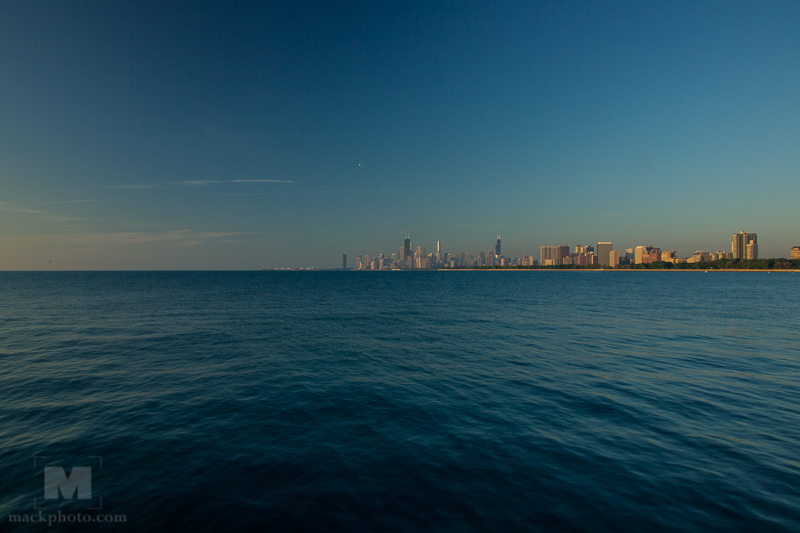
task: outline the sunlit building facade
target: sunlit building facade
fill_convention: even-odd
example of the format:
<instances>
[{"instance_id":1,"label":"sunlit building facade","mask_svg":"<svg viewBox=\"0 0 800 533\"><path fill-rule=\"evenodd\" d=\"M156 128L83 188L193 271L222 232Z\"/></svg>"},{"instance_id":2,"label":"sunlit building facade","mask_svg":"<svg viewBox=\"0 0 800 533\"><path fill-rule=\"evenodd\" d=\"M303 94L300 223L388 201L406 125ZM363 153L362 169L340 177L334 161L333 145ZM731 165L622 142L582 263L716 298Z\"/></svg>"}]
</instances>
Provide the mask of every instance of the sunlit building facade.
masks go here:
<instances>
[{"instance_id":1,"label":"sunlit building facade","mask_svg":"<svg viewBox=\"0 0 800 533\"><path fill-rule=\"evenodd\" d=\"M742 259L757 260L758 258L757 234L753 233L752 234L742 231L739 233L733 234L732 245L732 251L733 259Z\"/></svg>"},{"instance_id":2,"label":"sunlit building facade","mask_svg":"<svg viewBox=\"0 0 800 533\"><path fill-rule=\"evenodd\" d=\"M540 264L545 266L558 265L559 256L558 258L559 246L550 246L546 245L540 247Z\"/></svg>"}]
</instances>

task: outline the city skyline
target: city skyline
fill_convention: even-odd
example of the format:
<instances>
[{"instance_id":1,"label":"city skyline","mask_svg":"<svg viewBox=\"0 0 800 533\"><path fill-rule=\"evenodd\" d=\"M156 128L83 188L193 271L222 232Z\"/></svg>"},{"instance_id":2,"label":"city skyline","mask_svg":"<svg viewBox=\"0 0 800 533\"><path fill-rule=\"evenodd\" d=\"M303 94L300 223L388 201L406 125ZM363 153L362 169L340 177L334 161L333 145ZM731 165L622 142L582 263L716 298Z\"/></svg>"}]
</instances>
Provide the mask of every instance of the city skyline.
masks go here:
<instances>
[{"instance_id":1,"label":"city skyline","mask_svg":"<svg viewBox=\"0 0 800 533\"><path fill-rule=\"evenodd\" d=\"M424 245L414 246L407 231L404 235L404 244L397 253L382 253L357 255L353 267L347 268L346 253L342 255L341 270L432 269L491 267L564 266L571 265L586 267L593 265L612 268L621 265L647 264L664 262L676 264L709 262L721 260L736 261L757 261L761 259L800 259L800 246L793 246L785 255L769 258L759 257L758 234L743 231L733 234L730 250L696 250L689 256L679 255L677 251L660 248L652 245L637 245L616 251L611 241L600 241L595 245L544 245L540 247L538 260L534 253L524 254L520 257L506 256L501 253L501 237L499 233L493 250L449 252L441 248L441 241L436 240L436 251L429 253Z\"/></svg>"},{"instance_id":2,"label":"city skyline","mask_svg":"<svg viewBox=\"0 0 800 533\"><path fill-rule=\"evenodd\" d=\"M318 3L117 2L98 6L75 0L0 3L0 90L0 270L251 269L261 267L338 267L342 252L353 258L361 249L389 252L387 237L409 231L432 251L437 240L448 249L490 251L497 234L503 235L503 255L521 257L549 244L587 242L655 243L686 258L696 250L728 250L731 227L758 231L760 255L780 257L799 242L800 146L800 2L778 1L767 4L709 1L660 4L619 1L480 4L408 2L367 5Z\"/></svg>"}]
</instances>

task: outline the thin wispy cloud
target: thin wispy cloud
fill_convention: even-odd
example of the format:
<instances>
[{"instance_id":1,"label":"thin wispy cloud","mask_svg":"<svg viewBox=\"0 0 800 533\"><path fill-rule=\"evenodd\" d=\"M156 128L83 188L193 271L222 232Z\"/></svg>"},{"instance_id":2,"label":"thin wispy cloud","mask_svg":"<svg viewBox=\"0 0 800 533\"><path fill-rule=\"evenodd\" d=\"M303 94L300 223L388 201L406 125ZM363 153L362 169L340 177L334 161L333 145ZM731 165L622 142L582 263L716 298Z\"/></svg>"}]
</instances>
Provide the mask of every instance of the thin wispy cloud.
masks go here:
<instances>
[{"instance_id":1,"label":"thin wispy cloud","mask_svg":"<svg viewBox=\"0 0 800 533\"><path fill-rule=\"evenodd\" d=\"M48 216L44 218L55 220L66 221L99 221L110 220L103 218L81 218L77 217L57 216Z\"/></svg>"},{"instance_id":2,"label":"thin wispy cloud","mask_svg":"<svg viewBox=\"0 0 800 533\"><path fill-rule=\"evenodd\" d=\"M295 183L291 180L260 179L239 179L237 180L189 180L177 182L168 182L169 185L199 186L204 186L213 184L228 183Z\"/></svg>"},{"instance_id":3,"label":"thin wispy cloud","mask_svg":"<svg viewBox=\"0 0 800 533\"><path fill-rule=\"evenodd\" d=\"M104 188L121 190L140 189L156 189L163 188L163 185L149 184L125 184L121 185L111 186L107 186Z\"/></svg>"},{"instance_id":4,"label":"thin wispy cloud","mask_svg":"<svg viewBox=\"0 0 800 533\"><path fill-rule=\"evenodd\" d=\"M180 245L192 245L202 244L205 240L226 237L238 236L239 232L197 232L193 230L173 230L162 232L127 232L105 233L88 233L53 236L60 243L77 245L96 246L130 245L135 244L165 242L173 242Z\"/></svg>"},{"instance_id":5,"label":"thin wispy cloud","mask_svg":"<svg viewBox=\"0 0 800 533\"><path fill-rule=\"evenodd\" d=\"M265 184L294 183L294 180L264 179L235 179L233 180L189 180L170 182L163 184L133 184L109 185L104 187L108 189L121 190L134 190L163 189L165 185L172 186L201 187L210 185L231 183L234 184L246 184L250 183L255 184L261 183ZM71 202L62 202L66 204Z\"/></svg>"},{"instance_id":6,"label":"thin wispy cloud","mask_svg":"<svg viewBox=\"0 0 800 533\"><path fill-rule=\"evenodd\" d=\"M304 191L265 192L243 193L231 193L221 194L218 196L255 196L278 195L291 195L314 194L346 193L361 192L395 192L399 189L385 189L381 190L369 189L352 189L350 190L326 190Z\"/></svg>"},{"instance_id":7,"label":"thin wispy cloud","mask_svg":"<svg viewBox=\"0 0 800 533\"><path fill-rule=\"evenodd\" d=\"M45 211L32 209L11 207L4 205L0 205L0 209L7 211L16 213L35 214L42 214L47 212Z\"/></svg>"},{"instance_id":8,"label":"thin wispy cloud","mask_svg":"<svg viewBox=\"0 0 800 533\"><path fill-rule=\"evenodd\" d=\"M42 210L8 206L6 202L0 202L0 210L15 213L37 215L39 219L63 221L92 221L105 220L103 219L97 219L81 218L66 216L61 216L56 214L52 214L52 212ZM44 202L36 205L44 204L49 202ZM53 203L64 203L62 202L50 202Z\"/></svg>"},{"instance_id":9,"label":"thin wispy cloud","mask_svg":"<svg viewBox=\"0 0 800 533\"><path fill-rule=\"evenodd\" d=\"M41 202L35 203L32 205L49 205L62 204L83 203L96 202L99 200L69 200L65 201L57 201Z\"/></svg>"},{"instance_id":10,"label":"thin wispy cloud","mask_svg":"<svg viewBox=\"0 0 800 533\"><path fill-rule=\"evenodd\" d=\"M241 179L239 180L229 180L230 183L294 183L294 180L286 180L264 179Z\"/></svg>"}]
</instances>

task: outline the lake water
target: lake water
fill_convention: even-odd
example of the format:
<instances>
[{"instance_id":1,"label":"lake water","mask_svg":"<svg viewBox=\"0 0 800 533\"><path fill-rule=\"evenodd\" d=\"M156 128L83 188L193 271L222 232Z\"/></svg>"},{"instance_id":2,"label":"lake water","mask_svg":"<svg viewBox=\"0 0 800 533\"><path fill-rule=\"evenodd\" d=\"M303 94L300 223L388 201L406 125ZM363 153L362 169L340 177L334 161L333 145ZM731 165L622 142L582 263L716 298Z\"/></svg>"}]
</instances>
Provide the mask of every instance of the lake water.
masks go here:
<instances>
[{"instance_id":1,"label":"lake water","mask_svg":"<svg viewBox=\"0 0 800 533\"><path fill-rule=\"evenodd\" d=\"M64 530L193 531L247 530L396 531L798 531L800 521L800 275L769 273L629 272L292 272L0 273L0 529L41 532L47 525L9 522L12 516L45 514L125 515L125 524L59 524ZM42 472L48 466L91 466L91 499L45 500Z\"/></svg>"}]
</instances>

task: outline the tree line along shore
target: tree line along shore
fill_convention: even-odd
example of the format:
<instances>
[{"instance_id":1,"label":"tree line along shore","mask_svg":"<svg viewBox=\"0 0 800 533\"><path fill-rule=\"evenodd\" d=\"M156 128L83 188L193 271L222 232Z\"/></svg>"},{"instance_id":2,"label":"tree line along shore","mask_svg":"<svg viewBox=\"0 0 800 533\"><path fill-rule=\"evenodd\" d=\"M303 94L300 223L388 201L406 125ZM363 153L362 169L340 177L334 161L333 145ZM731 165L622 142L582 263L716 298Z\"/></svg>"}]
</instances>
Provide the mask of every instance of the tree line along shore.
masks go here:
<instances>
[{"instance_id":1,"label":"tree line along shore","mask_svg":"<svg viewBox=\"0 0 800 533\"><path fill-rule=\"evenodd\" d=\"M782 270L790 271L795 270L800 270L800 259L771 258L767 259L750 260L742 259L723 259L715 261L688 263L676 263L660 261L647 264L643 263L637 264L624 264L613 267L596 264L583 266L575 265L554 265L512 266L474 267L460 270L696 270L707 271L711 270L730 271L749 271Z\"/></svg>"}]
</instances>

